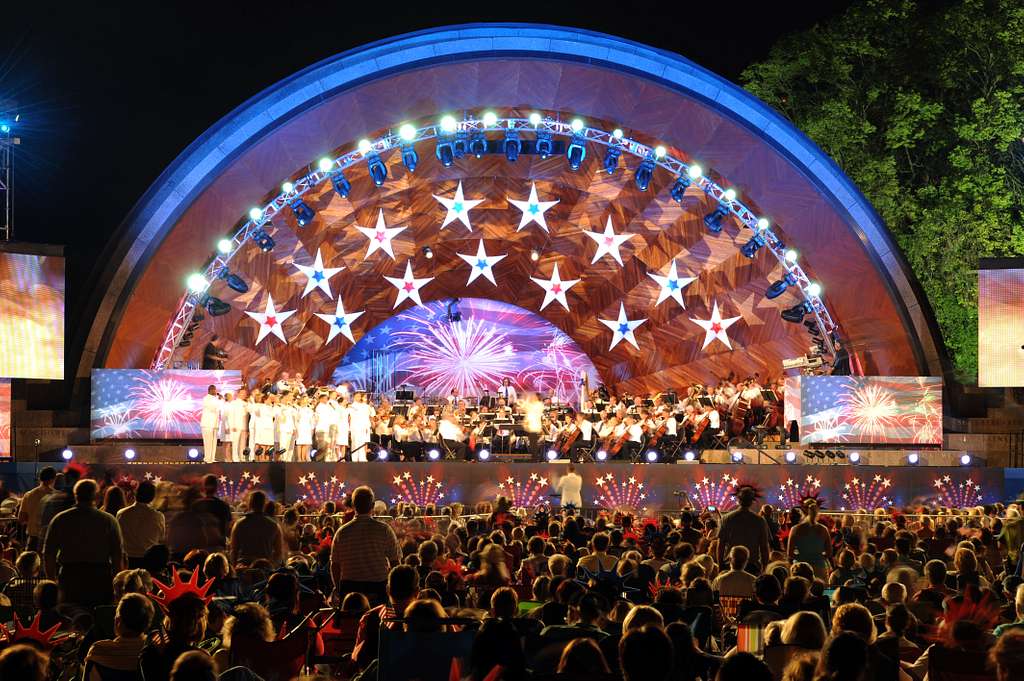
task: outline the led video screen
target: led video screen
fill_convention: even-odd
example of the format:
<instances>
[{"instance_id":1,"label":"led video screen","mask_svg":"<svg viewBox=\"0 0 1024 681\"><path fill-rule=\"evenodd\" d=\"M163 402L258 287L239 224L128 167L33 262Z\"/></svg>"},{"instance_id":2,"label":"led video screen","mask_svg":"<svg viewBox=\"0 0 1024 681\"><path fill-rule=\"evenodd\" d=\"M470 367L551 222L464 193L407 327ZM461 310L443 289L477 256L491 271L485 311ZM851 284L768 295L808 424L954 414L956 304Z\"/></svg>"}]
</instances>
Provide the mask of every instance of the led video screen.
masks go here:
<instances>
[{"instance_id":1,"label":"led video screen","mask_svg":"<svg viewBox=\"0 0 1024 681\"><path fill-rule=\"evenodd\" d=\"M64 320L65 280L64 261L63 257L0 251L0 377L35 379L64 379Z\"/></svg>"},{"instance_id":2,"label":"led video screen","mask_svg":"<svg viewBox=\"0 0 1024 681\"><path fill-rule=\"evenodd\" d=\"M7 379L0 379L0 459L12 457L11 440L12 431L11 424L11 381Z\"/></svg>"},{"instance_id":3,"label":"led video screen","mask_svg":"<svg viewBox=\"0 0 1024 681\"><path fill-rule=\"evenodd\" d=\"M803 376L800 382L800 442L806 444L820 443L909 444L942 444L942 377L868 377L846 376Z\"/></svg>"},{"instance_id":4,"label":"led video screen","mask_svg":"<svg viewBox=\"0 0 1024 681\"><path fill-rule=\"evenodd\" d=\"M979 360L978 385L984 387L1024 387L1024 259L983 261L979 273L978 346ZM1017 267L1006 267L1010 263Z\"/></svg>"},{"instance_id":5,"label":"led video screen","mask_svg":"<svg viewBox=\"0 0 1024 681\"><path fill-rule=\"evenodd\" d=\"M493 395L504 378L508 378L520 397L527 391L556 396L561 402L576 403L579 399L581 378L586 375L590 388L597 388L597 372L589 358L566 333L539 315L514 305L488 299L464 298L459 301L460 322L449 321L448 301L437 301L400 313L367 332L343 358L331 379L337 384L347 382L356 388L377 392L388 392L404 385L424 397L445 397L455 390L460 396L479 396L485 388Z\"/></svg>"},{"instance_id":6,"label":"led video screen","mask_svg":"<svg viewBox=\"0 0 1024 681\"><path fill-rule=\"evenodd\" d=\"M201 437L200 422L202 403L210 385L215 385L221 395L236 392L241 385L241 372L236 370L178 370L94 369L91 378L91 436L92 440L109 439L131 439L158 440L197 439Z\"/></svg>"}]
</instances>

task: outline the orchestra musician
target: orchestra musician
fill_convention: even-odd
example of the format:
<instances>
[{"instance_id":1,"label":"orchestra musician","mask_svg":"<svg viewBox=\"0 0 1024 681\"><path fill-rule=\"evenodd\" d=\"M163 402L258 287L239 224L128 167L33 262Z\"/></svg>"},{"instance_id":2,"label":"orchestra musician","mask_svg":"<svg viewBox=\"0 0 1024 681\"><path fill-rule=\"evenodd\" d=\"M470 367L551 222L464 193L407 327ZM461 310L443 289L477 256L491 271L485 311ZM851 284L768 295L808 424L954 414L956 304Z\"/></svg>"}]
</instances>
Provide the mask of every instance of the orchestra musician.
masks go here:
<instances>
[{"instance_id":1,"label":"orchestra musician","mask_svg":"<svg viewBox=\"0 0 1024 681\"><path fill-rule=\"evenodd\" d=\"M573 427L578 434L571 443L568 454L570 461L580 461L580 450L586 451L592 448L593 444L594 428L594 424L586 418L582 411L575 414Z\"/></svg>"},{"instance_id":2,"label":"orchestra musician","mask_svg":"<svg viewBox=\"0 0 1024 681\"><path fill-rule=\"evenodd\" d=\"M497 396L505 401L505 404L516 404L518 397L515 389L511 384L510 379L506 377L502 379L500 387L497 390Z\"/></svg>"}]
</instances>

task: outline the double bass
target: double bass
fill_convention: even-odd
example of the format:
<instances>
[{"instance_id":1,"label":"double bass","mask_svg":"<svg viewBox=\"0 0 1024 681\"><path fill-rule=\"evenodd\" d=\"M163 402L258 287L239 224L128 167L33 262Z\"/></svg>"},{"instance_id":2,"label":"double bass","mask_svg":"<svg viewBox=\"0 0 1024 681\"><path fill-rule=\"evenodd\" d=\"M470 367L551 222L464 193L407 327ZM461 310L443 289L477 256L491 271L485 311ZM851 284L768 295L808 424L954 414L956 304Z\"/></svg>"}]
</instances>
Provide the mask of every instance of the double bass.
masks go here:
<instances>
[{"instance_id":1,"label":"double bass","mask_svg":"<svg viewBox=\"0 0 1024 681\"><path fill-rule=\"evenodd\" d=\"M665 417L654 432L650 439L649 446L653 447L657 445L659 441L667 433L667 422L669 417Z\"/></svg>"},{"instance_id":2,"label":"double bass","mask_svg":"<svg viewBox=\"0 0 1024 681\"><path fill-rule=\"evenodd\" d=\"M563 454L568 454L572 446L579 437L582 431L574 422L562 432L562 441L558 449L559 452Z\"/></svg>"}]
</instances>

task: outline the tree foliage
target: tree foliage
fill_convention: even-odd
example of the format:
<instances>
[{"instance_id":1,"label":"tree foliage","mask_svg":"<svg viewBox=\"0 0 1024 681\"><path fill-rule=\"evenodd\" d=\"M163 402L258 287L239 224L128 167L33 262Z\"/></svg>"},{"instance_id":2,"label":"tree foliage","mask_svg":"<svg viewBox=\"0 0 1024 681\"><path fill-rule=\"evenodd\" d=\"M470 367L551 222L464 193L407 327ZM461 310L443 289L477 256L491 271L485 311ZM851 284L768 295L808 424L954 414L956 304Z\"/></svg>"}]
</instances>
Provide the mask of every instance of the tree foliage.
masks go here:
<instances>
[{"instance_id":1,"label":"tree foliage","mask_svg":"<svg viewBox=\"0 0 1024 681\"><path fill-rule=\"evenodd\" d=\"M783 38L764 61L748 68L741 77L746 88L785 115L833 157L870 200L889 227L929 299L959 378L970 382L977 376L977 262L980 257L1024 255L1024 5L1020 0L966 0L942 3L905 0L864 0L828 24Z\"/></svg>"}]
</instances>

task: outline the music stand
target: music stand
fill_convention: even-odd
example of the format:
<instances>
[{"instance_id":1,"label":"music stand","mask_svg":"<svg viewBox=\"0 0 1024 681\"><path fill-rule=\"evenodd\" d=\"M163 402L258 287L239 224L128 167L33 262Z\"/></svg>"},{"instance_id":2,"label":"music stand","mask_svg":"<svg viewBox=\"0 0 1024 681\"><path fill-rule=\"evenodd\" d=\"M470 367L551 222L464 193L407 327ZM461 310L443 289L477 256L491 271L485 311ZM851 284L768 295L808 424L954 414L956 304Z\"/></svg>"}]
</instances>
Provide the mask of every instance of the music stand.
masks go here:
<instances>
[{"instance_id":1,"label":"music stand","mask_svg":"<svg viewBox=\"0 0 1024 681\"><path fill-rule=\"evenodd\" d=\"M414 401L414 391L405 389L407 390L396 390L395 397L395 401L406 401L410 402Z\"/></svg>"},{"instance_id":2,"label":"music stand","mask_svg":"<svg viewBox=\"0 0 1024 681\"><path fill-rule=\"evenodd\" d=\"M763 399L768 403L776 403L779 401L777 396L772 390L762 389L760 392Z\"/></svg>"},{"instance_id":3,"label":"music stand","mask_svg":"<svg viewBox=\"0 0 1024 681\"><path fill-rule=\"evenodd\" d=\"M714 407L714 403L710 397L703 396L698 398L698 403L704 406Z\"/></svg>"}]
</instances>

